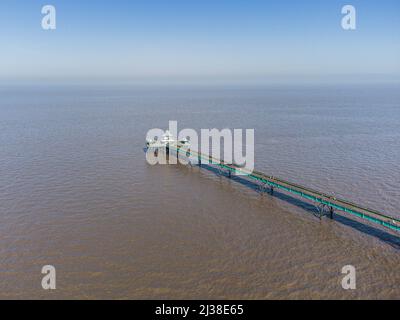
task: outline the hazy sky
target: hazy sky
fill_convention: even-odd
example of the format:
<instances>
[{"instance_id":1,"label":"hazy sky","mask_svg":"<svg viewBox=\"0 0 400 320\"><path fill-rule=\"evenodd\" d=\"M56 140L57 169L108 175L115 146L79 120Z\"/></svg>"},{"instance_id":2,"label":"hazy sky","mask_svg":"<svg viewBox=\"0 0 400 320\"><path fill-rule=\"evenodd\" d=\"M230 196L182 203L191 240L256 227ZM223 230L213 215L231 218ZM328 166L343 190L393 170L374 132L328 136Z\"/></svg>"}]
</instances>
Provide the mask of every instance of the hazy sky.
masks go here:
<instances>
[{"instance_id":1,"label":"hazy sky","mask_svg":"<svg viewBox=\"0 0 400 320\"><path fill-rule=\"evenodd\" d=\"M361 77L400 77L400 0L364 0L360 1L314 0L270 0L186 0L100 1L51 0L45 1L27 0L1 0L0 5L0 80L39 79L113 79L234 78L241 79L271 77L275 78L338 75L353 75ZM41 7L46 4L53 4L57 10L57 30L47 31L41 29ZM352 4L357 9L357 30L346 31L341 28L341 7L346 4Z\"/></svg>"}]
</instances>

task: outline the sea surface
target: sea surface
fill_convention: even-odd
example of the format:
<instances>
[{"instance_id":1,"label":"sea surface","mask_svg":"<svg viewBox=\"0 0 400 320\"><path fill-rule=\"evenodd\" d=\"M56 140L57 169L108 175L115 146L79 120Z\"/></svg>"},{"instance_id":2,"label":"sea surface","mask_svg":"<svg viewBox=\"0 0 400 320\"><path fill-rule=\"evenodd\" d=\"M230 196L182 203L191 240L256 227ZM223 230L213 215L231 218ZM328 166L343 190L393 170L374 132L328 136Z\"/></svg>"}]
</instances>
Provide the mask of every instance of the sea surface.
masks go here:
<instances>
[{"instance_id":1,"label":"sea surface","mask_svg":"<svg viewBox=\"0 0 400 320\"><path fill-rule=\"evenodd\" d=\"M400 217L400 87L393 85L309 85L224 86L112 86L98 85L4 86L0 87L0 298L61 299L361 299L400 299L400 235L338 213L333 221L316 217L314 205L278 192L273 196L257 192L257 187L241 179L227 179L211 169L177 165L150 166L146 161L143 149L147 130L154 128L167 129L169 120L177 120L179 128L230 128L255 129L255 166L258 170ZM43 265L53 265L56 269L56 290L42 290ZM356 290L344 290L341 285L345 264L356 267Z\"/></svg>"}]
</instances>

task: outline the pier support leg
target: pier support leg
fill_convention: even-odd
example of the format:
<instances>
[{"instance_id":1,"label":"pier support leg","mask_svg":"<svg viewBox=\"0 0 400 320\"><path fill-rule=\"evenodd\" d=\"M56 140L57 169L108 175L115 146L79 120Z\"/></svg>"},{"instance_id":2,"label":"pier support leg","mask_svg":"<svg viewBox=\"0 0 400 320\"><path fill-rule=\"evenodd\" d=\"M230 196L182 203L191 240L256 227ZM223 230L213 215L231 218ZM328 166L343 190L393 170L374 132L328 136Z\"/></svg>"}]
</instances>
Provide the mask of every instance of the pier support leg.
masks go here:
<instances>
[{"instance_id":1,"label":"pier support leg","mask_svg":"<svg viewBox=\"0 0 400 320\"><path fill-rule=\"evenodd\" d=\"M231 178L231 170L228 170L228 177Z\"/></svg>"},{"instance_id":2,"label":"pier support leg","mask_svg":"<svg viewBox=\"0 0 400 320\"><path fill-rule=\"evenodd\" d=\"M201 166L201 157L198 157L198 164L200 168Z\"/></svg>"},{"instance_id":3,"label":"pier support leg","mask_svg":"<svg viewBox=\"0 0 400 320\"><path fill-rule=\"evenodd\" d=\"M333 207L330 207L329 210L329 215L330 219L333 219L334 210Z\"/></svg>"},{"instance_id":4,"label":"pier support leg","mask_svg":"<svg viewBox=\"0 0 400 320\"><path fill-rule=\"evenodd\" d=\"M170 164L170 151L169 146L166 146L165 151L165 157L168 164Z\"/></svg>"},{"instance_id":5,"label":"pier support leg","mask_svg":"<svg viewBox=\"0 0 400 320\"><path fill-rule=\"evenodd\" d=\"M275 187L271 186L270 193L272 196L274 193L274 188Z\"/></svg>"}]
</instances>

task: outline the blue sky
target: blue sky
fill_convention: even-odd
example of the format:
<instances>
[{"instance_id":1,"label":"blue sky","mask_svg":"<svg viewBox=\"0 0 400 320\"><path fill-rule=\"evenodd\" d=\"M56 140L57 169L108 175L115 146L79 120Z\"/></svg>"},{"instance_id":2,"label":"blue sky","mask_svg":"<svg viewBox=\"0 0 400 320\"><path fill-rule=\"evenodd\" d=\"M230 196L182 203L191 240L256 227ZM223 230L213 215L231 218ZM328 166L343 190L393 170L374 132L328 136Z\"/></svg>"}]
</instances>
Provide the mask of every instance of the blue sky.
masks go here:
<instances>
[{"instance_id":1,"label":"blue sky","mask_svg":"<svg viewBox=\"0 0 400 320\"><path fill-rule=\"evenodd\" d=\"M0 4L0 80L53 79L57 80L70 79L139 79L243 79L325 77L340 77L344 75L362 79L375 77L400 78L400 0L362 0L358 1L316 0L261 0L190 0L100 1L50 0L46 1L2 0ZM57 28L54 32L41 30L41 7L47 4L53 4L57 10ZM352 4L357 9L357 31L344 31L341 27L341 7L346 4Z\"/></svg>"}]
</instances>

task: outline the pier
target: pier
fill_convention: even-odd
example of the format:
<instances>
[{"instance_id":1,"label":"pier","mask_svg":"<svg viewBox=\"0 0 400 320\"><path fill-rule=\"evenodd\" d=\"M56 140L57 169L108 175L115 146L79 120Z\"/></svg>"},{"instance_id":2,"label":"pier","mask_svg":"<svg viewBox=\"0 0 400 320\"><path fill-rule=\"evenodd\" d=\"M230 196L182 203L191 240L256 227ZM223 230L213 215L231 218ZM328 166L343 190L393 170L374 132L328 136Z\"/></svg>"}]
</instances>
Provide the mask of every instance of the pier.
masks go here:
<instances>
[{"instance_id":1,"label":"pier","mask_svg":"<svg viewBox=\"0 0 400 320\"><path fill-rule=\"evenodd\" d=\"M299 185L273 176L268 175L258 171L246 172L246 170L233 164L227 164L220 160L193 150L181 150L185 152L186 157L192 157L196 159L199 166L203 163L214 165L227 172L228 177L232 177L232 173L237 173L259 183L260 187L264 189L269 189L271 195L273 195L275 189L281 190L288 193L311 201L317 206L320 217L324 216L328 216L333 220L335 211L339 211L380 225L391 230L400 232L400 219L379 212L375 210L364 207L346 200L340 199L328 194ZM176 152L177 157L182 147L179 145L169 145L168 152L172 150Z\"/></svg>"}]
</instances>

